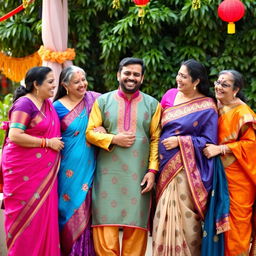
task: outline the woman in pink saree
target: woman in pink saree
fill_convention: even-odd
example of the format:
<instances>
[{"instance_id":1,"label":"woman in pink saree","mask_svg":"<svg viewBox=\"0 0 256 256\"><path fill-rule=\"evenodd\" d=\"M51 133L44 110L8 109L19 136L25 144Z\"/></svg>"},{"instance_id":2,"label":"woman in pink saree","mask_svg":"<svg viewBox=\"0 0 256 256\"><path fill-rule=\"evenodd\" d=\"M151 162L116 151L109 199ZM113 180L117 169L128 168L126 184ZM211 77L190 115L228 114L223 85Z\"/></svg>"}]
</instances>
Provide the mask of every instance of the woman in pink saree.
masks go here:
<instances>
[{"instance_id":1,"label":"woman in pink saree","mask_svg":"<svg viewBox=\"0 0 256 256\"><path fill-rule=\"evenodd\" d=\"M25 87L21 86L16 90L14 98L14 103L9 112L9 126L2 156L3 185L5 212L5 227L8 251L8 256L41 256L52 255L56 256L60 255L59 243L57 195L57 174L60 160L59 153L64 145L60 137L60 126L58 117L49 99L53 94L55 86L54 81L54 77L51 69L47 67L36 67L29 70L26 75L25 82Z\"/></svg>"}]
</instances>

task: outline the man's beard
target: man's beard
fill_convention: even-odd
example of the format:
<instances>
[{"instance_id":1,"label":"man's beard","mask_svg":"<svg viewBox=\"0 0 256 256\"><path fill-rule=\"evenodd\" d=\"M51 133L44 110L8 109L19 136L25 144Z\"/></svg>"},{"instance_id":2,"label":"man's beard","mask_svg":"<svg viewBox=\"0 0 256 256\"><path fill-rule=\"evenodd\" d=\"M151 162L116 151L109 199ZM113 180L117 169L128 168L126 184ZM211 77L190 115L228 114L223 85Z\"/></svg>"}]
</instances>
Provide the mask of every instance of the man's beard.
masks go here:
<instances>
[{"instance_id":1,"label":"man's beard","mask_svg":"<svg viewBox=\"0 0 256 256\"><path fill-rule=\"evenodd\" d=\"M128 94L132 94L139 90L141 86L141 84L142 83L138 82L137 83L133 81L135 80L127 80L127 82L130 81L134 82L135 85L136 86L132 89L127 88L126 89L125 84L126 83L122 82L119 83L121 87L123 92Z\"/></svg>"}]
</instances>

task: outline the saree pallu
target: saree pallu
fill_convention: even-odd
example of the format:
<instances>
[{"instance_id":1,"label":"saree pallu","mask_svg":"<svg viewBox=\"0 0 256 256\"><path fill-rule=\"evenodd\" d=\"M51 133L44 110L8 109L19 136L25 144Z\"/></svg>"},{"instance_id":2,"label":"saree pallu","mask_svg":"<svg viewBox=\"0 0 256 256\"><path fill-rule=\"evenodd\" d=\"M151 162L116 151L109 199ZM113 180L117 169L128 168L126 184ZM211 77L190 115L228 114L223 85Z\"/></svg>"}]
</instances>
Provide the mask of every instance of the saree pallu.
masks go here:
<instances>
[{"instance_id":1,"label":"saree pallu","mask_svg":"<svg viewBox=\"0 0 256 256\"><path fill-rule=\"evenodd\" d=\"M91 230L91 188L96 164L95 157L95 148L86 142L85 133L87 127L89 112L94 101L99 94L90 92L87 92L83 100L62 118L61 125L62 136L65 146L62 152L62 158L58 177L59 183L59 219L62 255L86 255L91 256L95 255L93 245ZM54 105L58 113L64 106L60 103L55 105Z\"/></svg>"},{"instance_id":2,"label":"saree pallu","mask_svg":"<svg viewBox=\"0 0 256 256\"><path fill-rule=\"evenodd\" d=\"M5 223L5 229L7 238L8 256L15 256L22 255L30 256L60 255L59 244L57 196L57 175L59 164L59 153L48 148L28 148L22 147L12 142L7 138L6 142L3 149L2 162L4 185ZM51 103L47 99L44 103L40 112L33 118L25 131L25 133L35 137L51 138L60 136L60 126L58 117ZM21 121L26 113L21 111L15 111L13 114L17 115Z\"/></svg>"},{"instance_id":3,"label":"saree pallu","mask_svg":"<svg viewBox=\"0 0 256 256\"><path fill-rule=\"evenodd\" d=\"M204 156L202 151L207 143L217 144L217 123L218 117L215 104L211 98L202 97L179 105L168 108L163 111L162 122L162 132L159 145L160 161L160 175L157 184L157 199L158 203L154 221L153 236L153 247L154 255L177 255L200 255L201 235L201 221L204 217L208 196L208 192L212 190L213 168L213 159L208 159ZM179 147L167 151L160 141L171 136L178 136ZM166 205L166 200L168 200L168 206L165 210L157 211L162 205ZM162 226L162 230L158 224L165 218L166 222ZM172 217L172 221L168 220Z\"/></svg>"},{"instance_id":4,"label":"saree pallu","mask_svg":"<svg viewBox=\"0 0 256 256\"><path fill-rule=\"evenodd\" d=\"M227 181L223 167L219 155L214 158L214 166L213 181L212 190L209 196L209 200L207 210L204 221L203 226L203 234L201 254L203 256L218 256L225 255L224 240L224 232L228 231L230 228L228 217L230 203L229 202L229 197Z\"/></svg>"},{"instance_id":5,"label":"saree pallu","mask_svg":"<svg viewBox=\"0 0 256 256\"><path fill-rule=\"evenodd\" d=\"M228 182L228 186L230 195L230 218L231 230L225 233L225 255L229 256L248 255L249 253L250 243L252 232L253 208L256 198L256 147L256 137L255 133L256 127L256 114L245 104L241 104L228 107L224 107L219 110L219 144L226 144L233 153L221 157L225 170Z\"/></svg>"}]
</instances>

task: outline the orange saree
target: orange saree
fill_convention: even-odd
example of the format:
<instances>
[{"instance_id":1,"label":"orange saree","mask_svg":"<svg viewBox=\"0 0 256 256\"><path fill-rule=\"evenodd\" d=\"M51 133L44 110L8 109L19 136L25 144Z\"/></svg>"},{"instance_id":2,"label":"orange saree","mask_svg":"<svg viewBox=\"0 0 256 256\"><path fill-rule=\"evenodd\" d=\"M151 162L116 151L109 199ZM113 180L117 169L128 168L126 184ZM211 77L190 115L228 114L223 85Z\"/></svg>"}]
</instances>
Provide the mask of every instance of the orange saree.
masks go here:
<instances>
[{"instance_id":1,"label":"orange saree","mask_svg":"<svg viewBox=\"0 0 256 256\"><path fill-rule=\"evenodd\" d=\"M256 123L256 114L245 104L241 104L232 106L220 108L219 113L219 144L226 144L233 153L222 156L222 160L225 170L228 182L228 186L230 195L230 219L231 230L225 233L225 256L236 256L249 255L250 242L252 234L253 212L253 207L256 197Z\"/></svg>"}]
</instances>

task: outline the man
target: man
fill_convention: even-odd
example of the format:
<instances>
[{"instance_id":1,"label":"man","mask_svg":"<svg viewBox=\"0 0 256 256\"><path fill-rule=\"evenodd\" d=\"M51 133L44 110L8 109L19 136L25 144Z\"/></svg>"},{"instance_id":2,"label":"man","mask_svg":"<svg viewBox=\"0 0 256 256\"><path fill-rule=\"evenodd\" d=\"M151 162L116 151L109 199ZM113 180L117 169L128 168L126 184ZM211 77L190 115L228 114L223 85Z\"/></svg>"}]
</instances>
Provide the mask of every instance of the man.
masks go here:
<instances>
[{"instance_id":1,"label":"man","mask_svg":"<svg viewBox=\"0 0 256 256\"><path fill-rule=\"evenodd\" d=\"M119 240L119 227L123 227L122 256L140 256L145 255L147 240L148 223L149 217L151 196L148 192L152 189L158 167L158 144L160 132L160 125L161 107L157 100L150 96L139 91L141 85L143 81L145 68L143 60L135 58L125 58L120 62L117 77L119 84L118 90L107 93L99 97L96 101L92 109L86 134L87 140L100 148L97 160L97 167L94 181L92 205L93 209L93 235L96 254L104 256L120 255ZM106 133L100 133L95 127L103 126L106 130Z\"/></svg>"}]
</instances>

